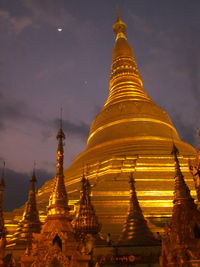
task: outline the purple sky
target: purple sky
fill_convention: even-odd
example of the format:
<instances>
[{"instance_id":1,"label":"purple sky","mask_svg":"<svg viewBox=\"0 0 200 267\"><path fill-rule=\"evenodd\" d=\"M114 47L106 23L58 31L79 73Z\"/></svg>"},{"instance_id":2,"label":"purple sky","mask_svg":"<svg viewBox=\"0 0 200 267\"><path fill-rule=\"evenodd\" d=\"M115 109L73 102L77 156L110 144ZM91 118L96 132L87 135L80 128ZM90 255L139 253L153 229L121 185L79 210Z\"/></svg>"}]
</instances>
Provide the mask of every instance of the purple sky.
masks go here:
<instances>
[{"instance_id":1,"label":"purple sky","mask_svg":"<svg viewBox=\"0 0 200 267\"><path fill-rule=\"evenodd\" d=\"M67 136L65 150L65 166L67 167L76 155L84 149L90 123L105 101L108 91L108 86L111 58L111 52L114 42L114 35L112 31L112 25L115 19L115 12L117 3L121 8L121 15L128 27L127 34L129 43L133 46L140 73L143 78L145 88L150 97L159 105L165 109L175 124L182 139L196 146L195 128L200 127L199 107L200 97L200 74L199 70L200 60L200 21L199 17L200 9L200 0L170 0L166 1L154 0L119 1L113 0L86 0L82 1L52 0L0 0L0 150L0 164L5 159L7 168L6 173L7 184L6 205L8 209L20 204L26 199L27 182L33 167L33 160L37 161L39 185L52 176L55 168L56 141L55 136L58 126L59 109L63 108L64 129ZM20 197L15 193L17 188L21 188ZM58 28L64 29L59 33Z\"/></svg>"}]
</instances>

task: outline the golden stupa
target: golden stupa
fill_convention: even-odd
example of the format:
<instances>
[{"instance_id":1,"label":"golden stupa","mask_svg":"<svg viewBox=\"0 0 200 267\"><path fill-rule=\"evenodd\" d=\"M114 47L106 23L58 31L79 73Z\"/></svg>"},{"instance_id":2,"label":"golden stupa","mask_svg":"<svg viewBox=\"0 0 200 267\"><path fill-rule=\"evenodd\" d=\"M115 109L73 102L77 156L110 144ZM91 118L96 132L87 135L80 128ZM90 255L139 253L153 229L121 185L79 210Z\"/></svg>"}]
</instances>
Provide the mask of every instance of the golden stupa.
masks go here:
<instances>
[{"instance_id":1,"label":"golden stupa","mask_svg":"<svg viewBox=\"0 0 200 267\"><path fill-rule=\"evenodd\" d=\"M69 204L72 211L76 209L76 204L79 199L83 166L87 164L87 177L90 181L92 186L92 202L95 208L104 233L108 233L120 235L123 223L126 217L129 203L129 173L135 170L134 176L136 183L137 194L140 204L145 216L150 223L151 228L155 231L160 231L167 219L171 215L174 183L174 161L171 154L172 144L174 142L180 152L179 158L182 170L186 181L193 190L193 180L188 168L188 159L195 159L196 151L192 146L180 140L178 133L166 112L152 101L143 88L143 82L139 74L133 51L127 40L126 33L126 25L118 15L113 27L116 36L115 43L112 54L112 63L108 97L103 107L92 123L85 151L84 151L75 158L71 166L65 170L65 181L67 188L69 199ZM41 214L45 214L45 210L51 189L52 179L42 186L38 193L38 205ZM133 164L137 161L136 167ZM193 196L196 193L192 191Z\"/></svg>"}]
</instances>

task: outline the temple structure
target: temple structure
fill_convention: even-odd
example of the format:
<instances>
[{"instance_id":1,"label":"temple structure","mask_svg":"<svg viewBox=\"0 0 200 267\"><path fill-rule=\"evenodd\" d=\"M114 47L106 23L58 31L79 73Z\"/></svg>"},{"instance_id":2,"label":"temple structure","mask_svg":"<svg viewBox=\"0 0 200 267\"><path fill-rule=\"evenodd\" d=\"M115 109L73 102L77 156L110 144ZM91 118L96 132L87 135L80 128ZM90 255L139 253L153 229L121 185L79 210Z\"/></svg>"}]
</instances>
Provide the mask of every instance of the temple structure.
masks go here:
<instances>
[{"instance_id":1,"label":"temple structure","mask_svg":"<svg viewBox=\"0 0 200 267\"><path fill-rule=\"evenodd\" d=\"M196 152L192 146L180 140L177 132L167 113L153 102L144 90L142 80L138 70L133 51L127 40L126 33L126 25L118 15L113 27L116 36L112 56L112 63L108 97L103 107L92 123L85 151L76 157L71 166L64 171L63 162L64 156L63 143L65 136L61 125L57 135L58 142L55 178L47 182L38 190L37 201L41 217L45 217L44 224L41 226L37 209L35 186L36 178L34 172L31 181L31 187L23 215L14 234L7 247L7 251L13 250L24 252L16 259L22 267L37 266L57 266L85 267L112 266L159 266L160 247L160 241L162 234L156 233L162 231L167 220L171 217L162 242L162 251L160 262L163 267L188 266L199 266L200 253L200 214L188 187L194 188L193 176L195 183L195 187L200 203L200 149ZM4 183L1 179L0 188L0 230L2 246L0 251L4 252L5 244L5 231L2 208L2 199L4 187ZM15 221L22 208L9 214L11 221ZM85 175L82 170L85 163L89 166ZM171 154L171 140L173 140L173 150ZM100 233L100 229L103 233L104 241ZM195 189L191 192L195 196ZM188 167L190 161L190 172Z\"/></svg>"},{"instance_id":2,"label":"temple structure","mask_svg":"<svg viewBox=\"0 0 200 267\"><path fill-rule=\"evenodd\" d=\"M175 165L175 183L174 192L173 211L172 216L169 223L166 228L166 233L164 238L162 242L162 251L161 258L160 262L162 267L177 267L175 266L184 267L196 267L200 266L200 213L191 195L188 187L184 180L184 177L181 170L179 162L179 152L177 148L174 143L172 153L174 157Z\"/></svg>"},{"instance_id":3,"label":"temple structure","mask_svg":"<svg viewBox=\"0 0 200 267\"><path fill-rule=\"evenodd\" d=\"M140 204L145 216L150 222L152 230L156 232L161 231L167 220L171 215L172 209L173 189L173 176L174 170L173 163L173 159L171 155L171 139L173 139L180 152L181 157L179 159L185 178L191 188L194 189L192 177L188 169L188 159L195 159L196 151L192 146L180 140L179 136L167 113L153 102L144 89L142 79L139 73L133 51L127 40L126 31L126 24L123 22L118 13L116 21L113 26L116 38L112 54L112 62L108 97L102 109L92 122L86 148L82 153L75 158L72 164L64 173L66 178L65 183L68 189L69 205L73 211L79 199L79 191L82 174L82 168L86 162L89 166L88 175L91 185L95 185L91 196L104 234L111 233L114 239L119 237L129 204L129 195L128 174L133 171L133 162L137 159L136 173L135 176L137 194ZM45 210L52 185L52 181L47 181L44 186L40 188L38 195L38 204L41 212ZM194 196L195 192L193 189L192 193Z\"/></svg>"},{"instance_id":4,"label":"temple structure","mask_svg":"<svg viewBox=\"0 0 200 267\"><path fill-rule=\"evenodd\" d=\"M37 207L36 198L36 183L37 181L35 173L35 169L34 167L33 173L30 180L30 188L28 194L28 199L25 205L25 208L21 219L18 224L17 228L10 241L8 242L7 247L15 256L16 257L20 256L22 250L22 253L26 248L29 242L30 236L34 233L39 233L41 229L41 224Z\"/></svg>"},{"instance_id":5,"label":"temple structure","mask_svg":"<svg viewBox=\"0 0 200 267\"><path fill-rule=\"evenodd\" d=\"M64 154L63 145L63 140L65 136L61 126L57 134L58 144L57 154L56 171L56 175L52 192L49 198L49 205L47 209L47 216L43 225L40 234L32 233L32 236L30 244L28 244L27 249L24 256L22 256L20 261L22 267L37 266L37 267L44 266L62 266L83 267L87 267L90 259L90 256L80 253L80 245L76 238L74 230L71 223L71 217L69 211L67 192L66 191L64 182L63 165Z\"/></svg>"},{"instance_id":6,"label":"temple structure","mask_svg":"<svg viewBox=\"0 0 200 267\"><path fill-rule=\"evenodd\" d=\"M125 222L120 240L118 244L121 245L139 246L158 245L159 241L154 237L148 226L141 209L138 201L137 196L135 189L135 182L133 177L133 173L131 173L130 176L130 201L128 214Z\"/></svg>"},{"instance_id":7,"label":"temple structure","mask_svg":"<svg viewBox=\"0 0 200 267\"><path fill-rule=\"evenodd\" d=\"M78 208L73 223L74 229L76 233L78 238L86 245L87 243L92 245L91 246L91 250L94 245L105 245L106 243L101 237L99 233L101 229L101 225L98 220L98 218L95 212L95 209L91 202L91 196L90 198L91 190L91 186L89 180L86 178L84 172L81 180L82 186L80 194L80 199Z\"/></svg>"},{"instance_id":8,"label":"temple structure","mask_svg":"<svg viewBox=\"0 0 200 267\"><path fill-rule=\"evenodd\" d=\"M39 219L35 199L35 175L31 180L31 188L26 206L9 214L9 219L12 223L18 221L20 213L24 212L16 231L8 245L7 251L20 251L19 246L23 247L23 255L15 258L20 262L22 267L37 266L70 266L74 267L101 266L116 266L131 265L142 266L159 266L160 243L156 238L156 232L161 232L172 214L162 245L161 266L166 267L185 266L191 262L198 261L199 257L200 215L190 193L189 186L192 190L192 195L196 195L194 189L199 190L199 157L192 146L180 140L179 136L167 113L153 102L144 89L142 80L137 67L134 53L128 42L126 34L126 25L118 15L113 27L115 34L115 42L112 54L112 62L108 96L103 107L92 123L85 151L76 157L70 167L64 171L63 162L64 155L63 146L64 134L61 126L57 134L58 144L55 178L45 183L39 190L37 196L37 201L40 218L45 218L42 228ZM188 169L188 161L192 162L193 177ZM85 163L89 166L85 177L82 170ZM171 142L172 138L174 143L173 153L171 156ZM2 198L3 188L0 184L0 198ZM175 163L175 187L174 191L174 161ZM134 177L129 178L129 173L134 173ZM77 212L72 225L72 216ZM0 250L4 252L5 242ZM0 221L2 212L0 208ZM193 178L195 176L195 188ZM36 233L41 227L40 233ZM200 192L198 199L200 202ZM79 193L81 187L81 196Z\"/></svg>"}]
</instances>

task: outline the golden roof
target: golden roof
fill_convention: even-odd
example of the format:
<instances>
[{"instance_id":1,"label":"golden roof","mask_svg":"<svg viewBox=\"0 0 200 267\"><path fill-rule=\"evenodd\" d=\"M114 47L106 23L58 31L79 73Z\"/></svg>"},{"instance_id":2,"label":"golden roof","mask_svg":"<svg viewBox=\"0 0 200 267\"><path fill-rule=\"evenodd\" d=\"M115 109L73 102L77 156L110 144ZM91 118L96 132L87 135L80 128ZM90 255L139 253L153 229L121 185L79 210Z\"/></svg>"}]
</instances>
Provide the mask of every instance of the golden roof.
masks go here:
<instances>
[{"instance_id":1,"label":"golden roof","mask_svg":"<svg viewBox=\"0 0 200 267\"><path fill-rule=\"evenodd\" d=\"M171 153L174 157L175 165L175 180L174 197L174 204L180 204L180 202L187 200L191 200L193 201L192 197L191 199L190 191L186 183L185 182L184 177L181 171L180 164L178 158L179 152L175 144L173 142L173 148Z\"/></svg>"},{"instance_id":2,"label":"golden roof","mask_svg":"<svg viewBox=\"0 0 200 267\"><path fill-rule=\"evenodd\" d=\"M65 135L62 128L62 120L61 125L56 137L57 137L58 142L56 162L56 175L54 181L53 189L50 195L49 200L49 205L47 209L47 216L41 231L41 235L44 240L54 238L56 233L61 235L65 232L66 238L75 240L74 231L71 222L71 218L69 212L68 199L66 190L64 182L63 165L64 157L63 140L65 139Z\"/></svg>"},{"instance_id":3,"label":"golden roof","mask_svg":"<svg viewBox=\"0 0 200 267\"><path fill-rule=\"evenodd\" d=\"M119 243L119 245L130 245L134 246L147 245L145 246L152 245L157 245L159 244L158 240L156 240L149 228L143 214L139 204L135 188L135 182L133 177L133 173L131 173L130 176L130 198L129 209L123 229L121 237Z\"/></svg>"},{"instance_id":4,"label":"golden roof","mask_svg":"<svg viewBox=\"0 0 200 267\"><path fill-rule=\"evenodd\" d=\"M181 170L178 157L179 152L176 146L173 144L172 155L174 155L175 165L175 175L174 179L175 183L174 190L174 203L173 207L172 216L169 222L166 227L164 237L162 241L162 251L160 259L161 266L190 266L189 263L194 261L198 263L200 260L200 251L199 253L200 245L200 212L197 208L197 206L191 196L189 188L185 182L184 177Z\"/></svg>"},{"instance_id":5,"label":"golden roof","mask_svg":"<svg viewBox=\"0 0 200 267\"><path fill-rule=\"evenodd\" d=\"M63 143L63 139L65 139L65 135L62 129L63 128L60 128L57 134L58 146L57 150L56 169L56 175L53 190L51 194L49 199L48 214L47 216L54 215L64 215L69 214L68 200L65 186L64 182L63 165L64 156Z\"/></svg>"},{"instance_id":6,"label":"golden roof","mask_svg":"<svg viewBox=\"0 0 200 267\"><path fill-rule=\"evenodd\" d=\"M75 230L78 235L85 234L91 234L95 235L99 233L101 226L98 221L98 218L95 213L95 210L91 202L90 193L91 195L91 188L89 180L85 178L85 175L83 174L81 182L82 184L79 207L73 223L74 227Z\"/></svg>"},{"instance_id":7,"label":"golden roof","mask_svg":"<svg viewBox=\"0 0 200 267\"><path fill-rule=\"evenodd\" d=\"M169 117L166 112L156 105L147 94L144 89L141 77L139 74L133 51L128 42L125 33L126 26L119 17L113 26L116 36L115 44L113 49L111 73L109 85L109 94L103 108L92 123L87 144L87 148L89 149L109 141L115 142L116 141L125 138L147 138L151 139L152 137L165 140L171 138L179 139L178 134Z\"/></svg>"},{"instance_id":8,"label":"golden roof","mask_svg":"<svg viewBox=\"0 0 200 267\"><path fill-rule=\"evenodd\" d=\"M22 245L26 247L29 241L30 235L33 233L39 233L41 229L41 224L37 207L36 198L36 189L35 185L37 181L34 169L33 172L32 176L30 180L30 188L28 194L28 199L25 205L24 211L21 219L18 224L16 231L13 235L11 240L9 242L9 247L11 246Z\"/></svg>"}]
</instances>

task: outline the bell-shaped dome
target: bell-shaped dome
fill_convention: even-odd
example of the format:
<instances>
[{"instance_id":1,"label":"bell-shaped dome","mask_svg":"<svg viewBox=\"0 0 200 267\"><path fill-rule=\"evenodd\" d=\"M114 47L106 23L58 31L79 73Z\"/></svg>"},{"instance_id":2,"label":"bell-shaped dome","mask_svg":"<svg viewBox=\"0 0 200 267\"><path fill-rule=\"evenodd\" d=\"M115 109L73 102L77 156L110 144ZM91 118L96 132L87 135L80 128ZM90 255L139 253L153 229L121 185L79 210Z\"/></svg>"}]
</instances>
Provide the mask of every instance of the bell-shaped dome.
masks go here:
<instances>
[{"instance_id":1,"label":"bell-shaped dome","mask_svg":"<svg viewBox=\"0 0 200 267\"><path fill-rule=\"evenodd\" d=\"M128 43L126 35L126 26L118 16L116 21L113 27L116 37L112 58L112 63L108 97L103 107L92 123L86 149L74 159L73 163L65 172L65 182L68 187L69 204L72 206L79 200L79 191L82 174L82 167L87 163L89 167L87 176L91 181L93 187L92 194L92 201L102 226L102 231L119 235L127 212L129 200L129 189L127 181L127 174L133 171L133 163L137 158L135 177L137 194L140 205L144 213L151 221L156 229L155 231L161 231L157 228L170 216L172 206L174 178L174 161L171 154L172 138L180 152L179 158L181 167L187 182L191 187L192 183L192 178L188 169L188 159L195 157L195 151L193 147L185 142L181 141L175 128L169 117L165 111L154 103L144 90L142 80L139 74L137 66L132 49ZM51 183L47 182L39 191L39 205L43 206L46 196L51 189Z\"/></svg>"}]
</instances>

